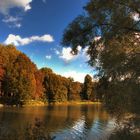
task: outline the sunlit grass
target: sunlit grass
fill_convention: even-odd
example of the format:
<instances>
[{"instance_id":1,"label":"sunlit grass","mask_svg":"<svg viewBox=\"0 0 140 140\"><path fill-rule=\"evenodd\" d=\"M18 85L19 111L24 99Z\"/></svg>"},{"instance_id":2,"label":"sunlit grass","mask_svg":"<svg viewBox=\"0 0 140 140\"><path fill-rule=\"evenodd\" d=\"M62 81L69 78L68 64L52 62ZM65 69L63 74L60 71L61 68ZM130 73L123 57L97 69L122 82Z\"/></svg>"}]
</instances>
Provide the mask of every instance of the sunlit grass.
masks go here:
<instances>
[{"instance_id":1,"label":"sunlit grass","mask_svg":"<svg viewBox=\"0 0 140 140\"><path fill-rule=\"evenodd\" d=\"M50 102L52 103L45 102L38 100L29 100L25 102L23 106L41 106L56 105L83 105L86 104L84 105L90 104L94 104L92 105L97 104L101 104L101 102L97 102L87 101L72 101L58 102Z\"/></svg>"}]
</instances>

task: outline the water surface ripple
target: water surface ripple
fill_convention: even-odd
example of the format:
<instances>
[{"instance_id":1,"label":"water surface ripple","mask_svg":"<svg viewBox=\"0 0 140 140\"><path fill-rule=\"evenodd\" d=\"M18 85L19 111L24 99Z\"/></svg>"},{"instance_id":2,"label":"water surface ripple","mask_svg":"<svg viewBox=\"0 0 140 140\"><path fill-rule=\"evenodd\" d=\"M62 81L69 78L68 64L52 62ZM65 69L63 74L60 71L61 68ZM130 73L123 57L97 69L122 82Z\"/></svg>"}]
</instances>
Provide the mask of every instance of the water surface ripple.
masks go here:
<instances>
[{"instance_id":1,"label":"water surface ripple","mask_svg":"<svg viewBox=\"0 0 140 140\"><path fill-rule=\"evenodd\" d=\"M39 107L35 107L13 108L0 108L0 134L13 135L13 134L14 133L19 133L20 136L24 135L24 129L26 128L27 124L33 124L35 120L35 118L39 118L43 123L47 132L52 136L56 136L55 140L106 140L109 135L115 127L113 119L108 115L104 108L100 105L56 105L58 106ZM15 139L14 136L13 136L13 140Z\"/></svg>"}]
</instances>

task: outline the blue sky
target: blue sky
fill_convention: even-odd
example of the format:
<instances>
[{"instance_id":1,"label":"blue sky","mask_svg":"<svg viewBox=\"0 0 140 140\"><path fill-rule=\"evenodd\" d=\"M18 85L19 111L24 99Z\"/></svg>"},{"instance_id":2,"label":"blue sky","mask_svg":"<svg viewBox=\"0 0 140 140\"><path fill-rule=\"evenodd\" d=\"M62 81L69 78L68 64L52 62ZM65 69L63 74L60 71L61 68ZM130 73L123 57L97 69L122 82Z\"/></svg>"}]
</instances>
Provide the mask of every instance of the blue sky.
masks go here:
<instances>
[{"instance_id":1,"label":"blue sky","mask_svg":"<svg viewBox=\"0 0 140 140\"><path fill-rule=\"evenodd\" d=\"M55 72L59 74L63 75L67 77L71 76L77 81L83 82L84 77L87 73L93 75L93 69L85 62L89 59L86 53L86 49L82 50L79 45L79 54L76 56L74 56L70 53L71 49L70 47L61 46L60 44L62 36L64 30L67 26L74 18L80 14L84 13L83 7L89 0L19 0L0 0L0 42L6 44L12 44L16 45L17 49L23 52L36 64L38 68L47 67L51 68Z\"/></svg>"}]
</instances>

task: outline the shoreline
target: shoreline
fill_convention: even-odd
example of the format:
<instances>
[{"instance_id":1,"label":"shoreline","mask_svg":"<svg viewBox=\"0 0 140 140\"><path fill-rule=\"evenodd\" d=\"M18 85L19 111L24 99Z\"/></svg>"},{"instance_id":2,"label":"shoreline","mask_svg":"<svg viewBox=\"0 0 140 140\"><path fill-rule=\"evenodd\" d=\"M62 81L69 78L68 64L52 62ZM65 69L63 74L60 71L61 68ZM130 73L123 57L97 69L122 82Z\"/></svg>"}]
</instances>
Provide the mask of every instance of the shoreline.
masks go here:
<instances>
[{"instance_id":1,"label":"shoreline","mask_svg":"<svg viewBox=\"0 0 140 140\"><path fill-rule=\"evenodd\" d=\"M31 101L26 101L24 105L21 106L22 107L33 107L42 106L57 105L101 105L102 103L98 101L99 102L85 101L73 101L59 102L50 103L50 105L47 101L46 103L42 101L30 100ZM20 107L20 105L19 106L13 105L8 105L0 104L0 108L7 107Z\"/></svg>"},{"instance_id":2,"label":"shoreline","mask_svg":"<svg viewBox=\"0 0 140 140\"><path fill-rule=\"evenodd\" d=\"M49 102L45 103L41 101L30 101L28 102L27 103L23 105L23 107L26 106L24 107L29 106L42 106L57 105L96 105L94 104L98 105L103 103L100 102L96 102L88 101L71 101L61 102L57 102L47 103Z\"/></svg>"}]
</instances>

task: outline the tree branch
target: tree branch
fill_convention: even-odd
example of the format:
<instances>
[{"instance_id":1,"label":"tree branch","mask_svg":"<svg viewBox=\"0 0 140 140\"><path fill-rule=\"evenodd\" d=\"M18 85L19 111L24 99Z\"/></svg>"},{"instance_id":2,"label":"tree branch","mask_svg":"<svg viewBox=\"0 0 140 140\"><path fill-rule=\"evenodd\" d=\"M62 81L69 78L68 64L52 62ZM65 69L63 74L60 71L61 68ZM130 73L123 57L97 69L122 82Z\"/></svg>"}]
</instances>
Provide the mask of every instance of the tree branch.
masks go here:
<instances>
[{"instance_id":1,"label":"tree branch","mask_svg":"<svg viewBox=\"0 0 140 140\"><path fill-rule=\"evenodd\" d=\"M140 13L139 9L133 7L129 5L128 5L125 3L119 1L119 3L117 0L113 1L117 4L122 5L131 9L140 15Z\"/></svg>"},{"instance_id":2,"label":"tree branch","mask_svg":"<svg viewBox=\"0 0 140 140\"><path fill-rule=\"evenodd\" d=\"M131 27L126 27L122 26L122 27L114 24L108 23L104 23L100 24L95 24L94 23L93 28L101 26L112 26L117 27L121 29L124 29L130 31L136 32L140 32L140 29L138 29Z\"/></svg>"}]
</instances>

